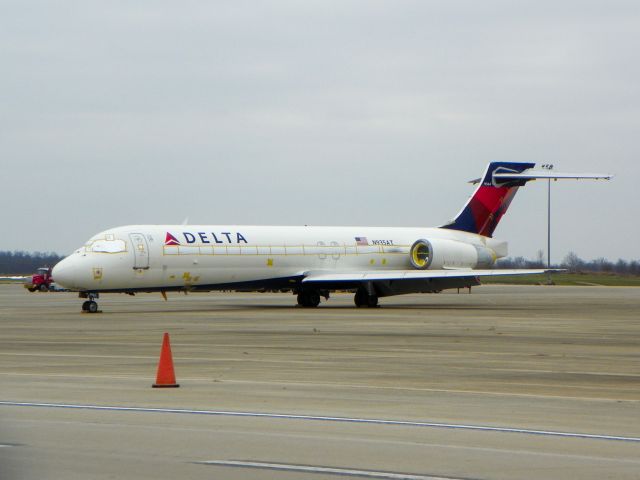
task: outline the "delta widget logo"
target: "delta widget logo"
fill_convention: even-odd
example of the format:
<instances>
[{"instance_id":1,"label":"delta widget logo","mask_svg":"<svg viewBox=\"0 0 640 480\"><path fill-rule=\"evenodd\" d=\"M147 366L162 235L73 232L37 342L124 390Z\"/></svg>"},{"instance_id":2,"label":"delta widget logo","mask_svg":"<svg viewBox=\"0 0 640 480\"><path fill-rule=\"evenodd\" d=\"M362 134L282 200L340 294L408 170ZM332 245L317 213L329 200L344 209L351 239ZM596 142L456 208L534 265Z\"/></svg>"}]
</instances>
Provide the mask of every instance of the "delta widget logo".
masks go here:
<instances>
[{"instance_id":1,"label":"delta widget logo","mask_svg":"<svg viewBox=\"0 0 640 480\"><path fill-rule=\"evenodd\" d=\"M171 233L167 232L164 245L167 246L178 246L181 244L180 243Z\"/></svg>"}]
</instances>

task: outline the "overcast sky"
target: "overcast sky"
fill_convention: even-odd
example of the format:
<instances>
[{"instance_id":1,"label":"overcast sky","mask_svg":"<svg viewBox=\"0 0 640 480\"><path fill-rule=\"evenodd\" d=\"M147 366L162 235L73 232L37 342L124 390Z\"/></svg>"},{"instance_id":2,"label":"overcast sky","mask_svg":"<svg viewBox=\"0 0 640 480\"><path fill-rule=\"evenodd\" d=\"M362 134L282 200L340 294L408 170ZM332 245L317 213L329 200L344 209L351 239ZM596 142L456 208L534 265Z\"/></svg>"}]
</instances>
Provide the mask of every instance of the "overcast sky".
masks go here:
<instances>
[{"instance_id":1,"label":"overcast sky","mask_svg":"<svg viewBox=\"0 0 640 480\"><path fill-rule=\"evenodd\" d=\"M552 261L560 261L570 250L585 258L640 259L640 163L640 4L636 1L282 1L0 1L0 161L1 171L0 250L24 249L68 253L98 231L121 224L168 223L241 224L436 226L452 219L474 189L465 181L479 176L490 160L553 163L559 171L613 172L613 182L560 182L553 184ZM494 235L509 242L511 254L534 258L538 249L546 249L546 182L534 182L521 189Z\"/></svg>"}]
</instances>

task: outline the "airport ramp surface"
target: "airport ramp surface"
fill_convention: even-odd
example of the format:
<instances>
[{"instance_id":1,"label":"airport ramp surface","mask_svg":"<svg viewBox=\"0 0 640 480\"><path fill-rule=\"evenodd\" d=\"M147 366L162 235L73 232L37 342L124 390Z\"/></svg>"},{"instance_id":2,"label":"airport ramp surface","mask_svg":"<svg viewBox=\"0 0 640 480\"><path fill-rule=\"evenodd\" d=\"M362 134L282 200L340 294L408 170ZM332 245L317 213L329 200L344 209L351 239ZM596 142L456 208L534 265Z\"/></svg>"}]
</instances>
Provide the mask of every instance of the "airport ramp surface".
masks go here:
<instances>
[{"instance_id":1,"label":"airport ramp surface","mask_svg":"<svg viewBox=\"0 0 640 480\"><path fill-rule=\"evenodd\" d=\"M107 296L101 299L102 315L82 315L75 294L31 295L18 285L0 285L0 470L2 479L145 478L354 478L433 479L636 478L640 467L640 289L632 288L516 286L485 286L466 292L384 298L380 309L354 309L351 295L337 295L317 309L295 308L292 295L230 294L170 295L166 304L159 295ZM169 331L179 389L152 389L163 333Z\"/></svg>"}]
</instances>

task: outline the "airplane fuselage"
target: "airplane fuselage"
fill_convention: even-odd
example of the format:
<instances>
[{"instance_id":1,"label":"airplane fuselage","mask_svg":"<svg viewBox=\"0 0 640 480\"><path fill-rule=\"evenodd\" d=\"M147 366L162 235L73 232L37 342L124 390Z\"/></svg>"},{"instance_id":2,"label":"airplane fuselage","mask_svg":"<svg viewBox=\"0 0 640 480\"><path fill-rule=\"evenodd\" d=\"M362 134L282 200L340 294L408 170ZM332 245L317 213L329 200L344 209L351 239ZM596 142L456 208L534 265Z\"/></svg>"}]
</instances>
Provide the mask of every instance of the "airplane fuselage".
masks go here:
<instances>
[{"instance_id":1,"label":"airplane fuselage","mask_svg":"<svg viewBox=\"0 0 640 480\"><path fill-rule=\"evenodd\" d=\"M413 269L409 250L417 240L426 239L434 249L427 269L469 269L490 267L496 259L506 255L506 243L487 237L466 232L437 228L362 227L311 227L188 225L135 225L115 228L97 234L56 267L55 279L71 289L91 292L124 291L247 289L293 289L308 272L333 272L402 270ZM66 271L74 274L67 278Z\"/></svg>"}]
</instances>

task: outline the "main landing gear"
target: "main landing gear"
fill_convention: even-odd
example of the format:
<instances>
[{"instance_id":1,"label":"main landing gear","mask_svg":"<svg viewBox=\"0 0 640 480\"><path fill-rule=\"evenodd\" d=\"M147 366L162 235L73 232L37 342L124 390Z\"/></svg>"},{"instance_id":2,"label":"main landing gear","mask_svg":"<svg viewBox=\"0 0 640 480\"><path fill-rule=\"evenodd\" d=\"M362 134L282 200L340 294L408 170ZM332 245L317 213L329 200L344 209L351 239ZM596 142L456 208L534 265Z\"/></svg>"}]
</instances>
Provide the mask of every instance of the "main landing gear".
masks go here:
<instances>
[{"instance_id":1,"label":"main landing gear","mask_svg":"<svg viewBox=\"0 0 640 480\"><path fill-rule=\"evenodd\" d=\"M378 296L374 293L369 293L365 288L359 288L356 292L354 298L354 303L358 308L362 307L366 307L373 308L378 307Z\"/></svg>"},{"instance_id":2,"label":"main landing gear","mask_svg":"<svg viewBox=\"0 0 640 480\"><path fill-rule=\"evenodd\" d=\"M297 301L298 305L304 307L313 308L317 307L320 303L320 298L322 295L325 299L329 299L329 290L303 290L298 293L297 297Z\"/></svg>"},{"instance_id":3,"label":"main landing gear","mask_svg":"<svg viewBox=\"0 0 640 480\"><path fill-rule=\"evenodd\" d=\"M81 293L79 298L88 298L88 300L82 303L82 311L88 313L99 313L98 305L95 299L99 298L99 294L95 293Z\"/></svg>"},{"instance_id":4,"label":"main landing gear","mask_svg":"<svg viewBox=\"0 0 640 480\"><path fill-rule=\"evenodd\" d=\"M297 302L299 306L306 307L312 307L310 308L317 307L320 303L320 294L316 291L310 291L306 292L302 292L297 295Z\"/></svg>"},{"instance_id":5,"label":"main landing gear","mask_svg":"<svg viewBox=\"0 0 640 480\"><path fill-rule=\"evenodd\" d=\"M327 299L329 298L329 291L321 290L304 290L297 293L297 304L302 307L312 308L317 307L320 303L320 297L323 296ZM354 298L354 302L357 307L363 307L374 308L379 307L378 300L378 296L372 288L368 289L363 287L357 290Z\"/></svg>"}]
</instances>

